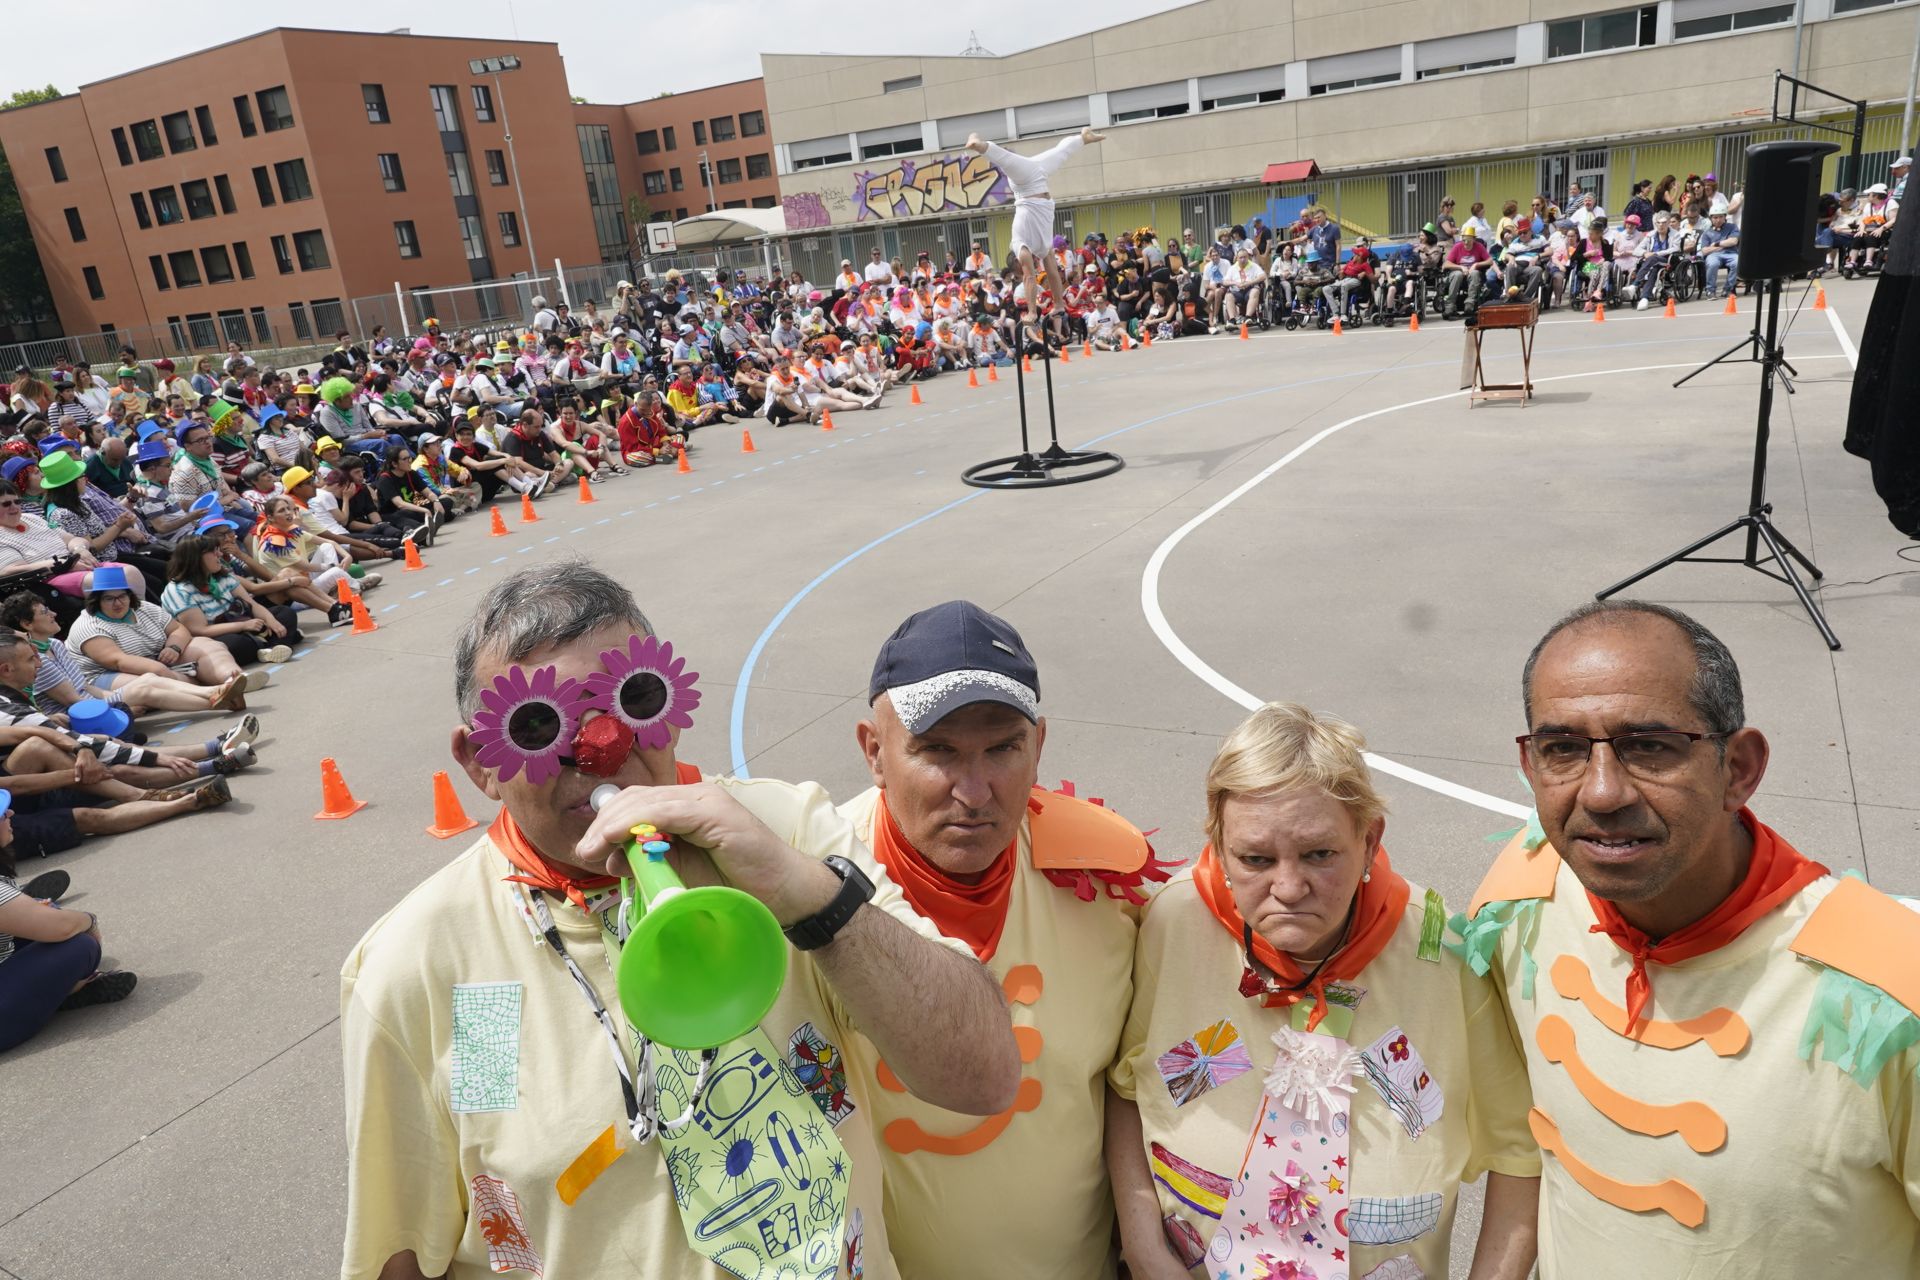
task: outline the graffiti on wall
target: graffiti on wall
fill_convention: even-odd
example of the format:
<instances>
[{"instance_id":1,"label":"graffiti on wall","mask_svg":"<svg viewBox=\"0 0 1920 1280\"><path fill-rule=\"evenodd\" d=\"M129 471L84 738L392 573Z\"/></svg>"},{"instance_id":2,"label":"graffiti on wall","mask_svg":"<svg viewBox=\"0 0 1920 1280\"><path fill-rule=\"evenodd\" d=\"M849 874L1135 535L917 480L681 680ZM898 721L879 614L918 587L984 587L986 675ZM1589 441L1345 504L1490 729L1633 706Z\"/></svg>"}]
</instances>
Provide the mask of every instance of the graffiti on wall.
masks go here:
<instances>
[{"instance_id":1,"label":"graffiti on wall","mask_svg":"<svg viewBox=\"0 0 1920 1280\"><path fill-rule=\"evenodd\" d=\"M808 192L782 196L782 205L786 227L790 230L798 230L828 227L831 222L830 215L819 193Z\"/></svg>"},{"instance_id":2,"label":"graffiti on wall","mask_svg":"<svg viewBox=\"0 0 1920 1280\"><path fill-rule=\"evenodd\" d=\"M936 214L950 209L969 210L1010 202L1011 196L1007 180L984 156L966 152L920 163L906 159L889 169L856 174L853 201L856 220L897 218Z\"/></svg>"}]
</instances>

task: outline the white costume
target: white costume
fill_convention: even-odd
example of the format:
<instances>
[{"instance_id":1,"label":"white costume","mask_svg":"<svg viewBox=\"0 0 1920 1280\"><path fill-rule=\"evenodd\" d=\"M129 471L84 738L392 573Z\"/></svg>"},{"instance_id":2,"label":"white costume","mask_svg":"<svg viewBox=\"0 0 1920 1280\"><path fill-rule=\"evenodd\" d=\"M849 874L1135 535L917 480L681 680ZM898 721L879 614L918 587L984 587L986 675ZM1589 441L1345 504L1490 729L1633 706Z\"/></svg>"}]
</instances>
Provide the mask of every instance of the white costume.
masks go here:
<instances>
[{"instance_id":1,"label":"white costume","mask_svg":"<svg viewBox=\"0 0 1920 1280\"><path fill-rule=\"evenodd\" d=\"M1025 157L989 142L985 155L1006 177L1015 197L1015 208L1010 245L1015 252L1024 247L1037 258L1050 251L1053 238L1055 204L1048 185L1048 179L1085 145L1078 133L1067 137L1047 151L1033 157Z\"/></svg>"}]
</instances>

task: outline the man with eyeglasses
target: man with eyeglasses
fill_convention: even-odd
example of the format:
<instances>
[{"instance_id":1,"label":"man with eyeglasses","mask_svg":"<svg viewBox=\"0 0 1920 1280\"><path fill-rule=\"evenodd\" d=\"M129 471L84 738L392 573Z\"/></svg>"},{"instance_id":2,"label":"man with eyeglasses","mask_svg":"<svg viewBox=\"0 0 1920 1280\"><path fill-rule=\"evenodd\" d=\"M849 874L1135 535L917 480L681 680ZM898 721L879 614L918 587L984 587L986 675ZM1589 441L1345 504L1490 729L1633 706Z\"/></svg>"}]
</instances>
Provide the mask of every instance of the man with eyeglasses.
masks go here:
<instances>
[{"instance_id":1,"label":"man with eyeglasses","mask_svg":"<svg viewBox=\"0 0 1920 1280\"><path fill-rule=\"evenodd\" d=\"M212 494L222 511L244 533L256 520L256 514L235 492L213 461L215 448L213 427L196 416L181 423L173 432L180 451L174 458L168 485L168 495L184 509L193 510L195 503Z\"/></svg>"},{"instance_id":2,"label":"man with eyeglasses","mask_svg":"<svg viewBox=\"0 0 1920 1280\"><path fill-rule=\"evenodd\" d=\"M1542 1183L1539 1274L1547 1280L1598 1275L1911 1277L1920 1270L1920 916L1857 878L1836 879L1747 809L1769 763L1768 739L1745 721L1739 669L1723 643L1691 617L1660 605L1615 600L1584 605L1556 623L1530 654L1521 682L1530 730L1517 740L1538 815L1498 857L1449 943L1478 973L1493 973L1525 1051L1535 1104L1529 1122L1547 1159Z\"/></svg>"}]
</instances>

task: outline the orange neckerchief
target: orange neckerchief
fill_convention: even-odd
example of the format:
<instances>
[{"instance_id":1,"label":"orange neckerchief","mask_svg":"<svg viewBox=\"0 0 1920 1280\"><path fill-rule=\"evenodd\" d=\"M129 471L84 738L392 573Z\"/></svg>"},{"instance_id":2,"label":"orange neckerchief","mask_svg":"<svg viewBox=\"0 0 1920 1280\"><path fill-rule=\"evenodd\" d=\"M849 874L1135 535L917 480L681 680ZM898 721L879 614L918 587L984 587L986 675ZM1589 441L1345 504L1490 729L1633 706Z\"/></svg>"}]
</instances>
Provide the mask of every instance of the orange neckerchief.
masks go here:
<instances>
[{"instance_id":1,"label":"orange neckerchief","mask_svg":"<svg viewBox=\"0 0 1920 1280\"><path fill-rule=\"evenodd\" d=\"M1828 872L1827 867L1809 860L1743 807L1737 817L1752 835L1753 847L1746 878L1720 905L1696 922L1656 942L1625 920L1613 902L1586 894L1598 921L1589 931L1606 934L1633 959L1626 985L1626 1013L1629 1030L1638 1023L1652 994L1646 963L1670 964L1705 955L1729 943L1790 896Z\"/></svg>"},{"instance_id":2,"label":"orange neckerchief","mask_svg":"<svg viewBox=\"0 0 1920 1280\"><path fill-rule=\"evenodd\" d=\"M925 859L908 841L889 812L883 791L877 800L871 835L872 852L914 907L949 936L965 942L983 963L993 958L1004 926L1017 855L1018 835L976 884L958 883Z\"/></svg>"},{"instance_id":3,"label":"orange neckerchief","mask_svg":"<svg viewBox=\"0 0 1920 1280\"><path fill-rule=\"evenodd\" d=\"M1328 1010L1325 988L1330 982L1354 980L1384 949L1400 923L1410 897L1410 886L1391 866L1384 847L1379 850L1370 868L1371 878L1360 883L1345 943L1308 978L1296 962L1257 934L1250 932L1236 905L1226 880L1223 862L1209 843L1203 850L1194 873L1194 882L1202 899L1219 923L1240 943L1250 938L1252 956L1290 989L1276 991L1253 969L1244 969L1240 987L1243 996L1261 995L1264 1008L1288 1007L1310 996L1316 1004L1307 1021L1307 1031L1316 1029Z\"/></svg>"},{"instance_id":4,"label":"orange neckerchief","mask_svg":"<svg viewBox=\"0 0 1920 1280\"><path fill-rule=\"evenodd\" d=\"M488 830L489 838L520 874L503 877L507 881L525 884L570 900L585 913L588 909L584 894L616 886L620 882L618 877L603 875L596 876L552 861L531 845L504 805ZM676 760L676 781L680 786L702 781L698 766Z\"/></svg>"}]
</instances>

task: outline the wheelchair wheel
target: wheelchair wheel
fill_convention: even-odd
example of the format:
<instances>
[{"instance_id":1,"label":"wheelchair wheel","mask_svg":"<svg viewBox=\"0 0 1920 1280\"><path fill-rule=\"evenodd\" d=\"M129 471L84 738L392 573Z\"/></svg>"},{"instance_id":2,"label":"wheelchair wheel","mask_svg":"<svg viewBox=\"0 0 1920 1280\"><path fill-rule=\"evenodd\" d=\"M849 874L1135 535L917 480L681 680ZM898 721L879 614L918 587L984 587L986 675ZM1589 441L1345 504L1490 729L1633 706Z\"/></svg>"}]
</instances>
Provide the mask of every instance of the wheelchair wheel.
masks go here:
<instances>
[{"instance_id":1,"label":"wheelchair wheel","mask_svg":"<svg viewBox=\"0 0 1920 1280\"><path fill-rule=\"evenodd\" d=\"M1679 303L1686 303L1693 295L1693 274L1690 266L1684 266L1669 272L1669 289L1675 301Z\"/></svg>"},{"instance_id":2,"label":"wheelchair wheel","mask_svg":"<svg viewBox=\"0 0 1920 1280\"><path fill-rule=\"evenodd\" d=\"M1289 332L1296 331L1299 327L1299 316L1290 312L1284 318L1283 325L1285 330Z\"/></svg>"}]
</instances>

